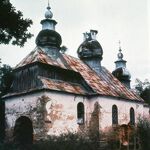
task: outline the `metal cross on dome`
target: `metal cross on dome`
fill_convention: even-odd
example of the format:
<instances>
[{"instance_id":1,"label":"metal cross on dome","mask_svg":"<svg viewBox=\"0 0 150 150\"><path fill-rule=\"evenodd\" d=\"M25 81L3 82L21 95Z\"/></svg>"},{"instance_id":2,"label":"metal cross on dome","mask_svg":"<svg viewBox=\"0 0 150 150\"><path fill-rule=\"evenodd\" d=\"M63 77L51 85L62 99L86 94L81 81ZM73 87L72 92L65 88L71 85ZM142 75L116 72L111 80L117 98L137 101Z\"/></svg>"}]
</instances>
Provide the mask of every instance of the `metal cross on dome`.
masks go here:
<instances>
[{"instance_id":1,"label":"metal cross on dome","mask_svg":"<svg viewBox=\"0 0 150 150\"><path fill-rule=\"evenodd\" d=\"M119 51L121 52L122 51L121 48L121 41L119 40L118 44L119 42Z\"/></svg>"},{"instance_id":2,"label":"metal cross on dome","mask_svg":"<svg viewBox=\"0 0 150 150\"><path fill-rule=\"evenodd\" d=\"M51 9L50 5L49 0L48 0L48 4L47 9L50 10Z\"/></svg>"},{"instance_id":3,"label":"metal cross on dome","mask_svg":"<svg viewBox=\"0 0 150 150\"><path fill-rule=\"evenodd\" d=\"M48 1L48 7L50 7L49 2L49 0Z\"/></svg>"}]
</instances>

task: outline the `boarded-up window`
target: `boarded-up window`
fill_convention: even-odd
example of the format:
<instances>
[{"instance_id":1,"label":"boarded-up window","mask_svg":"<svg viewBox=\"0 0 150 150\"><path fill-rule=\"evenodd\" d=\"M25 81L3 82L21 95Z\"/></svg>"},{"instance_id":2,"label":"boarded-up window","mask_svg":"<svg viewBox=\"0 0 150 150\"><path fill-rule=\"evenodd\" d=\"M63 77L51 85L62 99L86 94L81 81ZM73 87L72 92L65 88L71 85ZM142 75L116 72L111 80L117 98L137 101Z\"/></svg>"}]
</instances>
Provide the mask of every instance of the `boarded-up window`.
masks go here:
<instances>
[{"instance_id":1,"label":"boarded-up window","mask_svg":"<svg viewBox=\"0 0 150 150\"><path fill-rule=\"evenodd\" d=\"M130 123L131 125L135 125L135 113L133 108L131 106L130 111Z\"/></svg>"},{"instance_id":2,"label":"boarded-up window","mask_svg":"<svg viewBox=\"0 0 150 150\"><path fill-rule=\"evenodd\" d=\"M116 105L113 105L112 108L112 123L113 125L117 125L118 123L118 109Z\"/></svg>"},{"instance_id":3,"label":"boarded-up window","mask_svg":"<svg viewBox=\"0 0 150 150\"><path fill-rule=\"evenodd\" d=\"M84 104L81 102L79 102L77 106L77 123L80 124L84 124Z\"/></svg>"}]
</instances>

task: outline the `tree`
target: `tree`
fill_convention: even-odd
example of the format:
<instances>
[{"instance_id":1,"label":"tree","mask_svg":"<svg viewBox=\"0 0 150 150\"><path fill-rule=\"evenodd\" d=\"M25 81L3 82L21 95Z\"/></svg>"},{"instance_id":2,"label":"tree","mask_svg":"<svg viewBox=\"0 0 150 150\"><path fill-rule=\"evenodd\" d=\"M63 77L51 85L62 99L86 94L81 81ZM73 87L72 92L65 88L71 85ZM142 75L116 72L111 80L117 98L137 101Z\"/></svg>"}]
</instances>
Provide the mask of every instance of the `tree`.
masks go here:
<instances>
[{"instance_id":1,"label":"tree","mask_svg":"<svg viewBox=\"0 0 150 150\"><path fill-rule=\"evenodd\" d=\"M11 44L20 46L24 46L24 44L27 40L33 36L30 32L27 31L27 28L31 26L32 22L30 19L24 19L21 11L16 11L15 7L11 4L9 0L0 0L0 44L7 44L11 43Z\"/></svg>"},{"instance_id":2,"label":"tree","mask_svg":"<svg viewBox=\"0 0 150 150\"><path fill-rule=\"evenodd\" d=\"M141 149L142 150L149 150L150 148L150 141L149 143L150 135L150 120L145 118L139 118L137 125L137 132L140 139Z\"/></svg>"},{"instance_id":3,"label":"tree","mask_svg":"<svg viewBox=\"0 0 150 150\"><path fill-rule=\"evenodd\" d=\"M8 65L4 64L1 68L0 66L0 96L2 96L6 94L9 90L11 86L13 78L12 72L12 68Z\"/></svg>"},{"instance_id":4,"label":"tree","mask_svg":"<svg viewBox=\"0 0 150 150\"><path fill-rule=\"evenodd\" d=\"M12 72L12 68L8 65L4 65L1 67L0 65L0 142L3 142L4 141L5 133L5 102L1 100L1 97L7 93L8 93L9 90L11 86L13 77Z\"/></svg>"},{"instance_id":5,"label":"tree","mask_svg":"<svg viewBox=\"0 0 150 150\"><path fill-rule=\"evenodd\" d=\"M144 82L143 82L138 79L136 79L135 92L136 90L137 94L139 94L145 101L147 103L150 105L150 81L147 79L146 78Z\"/></svg>"}]
</instances>

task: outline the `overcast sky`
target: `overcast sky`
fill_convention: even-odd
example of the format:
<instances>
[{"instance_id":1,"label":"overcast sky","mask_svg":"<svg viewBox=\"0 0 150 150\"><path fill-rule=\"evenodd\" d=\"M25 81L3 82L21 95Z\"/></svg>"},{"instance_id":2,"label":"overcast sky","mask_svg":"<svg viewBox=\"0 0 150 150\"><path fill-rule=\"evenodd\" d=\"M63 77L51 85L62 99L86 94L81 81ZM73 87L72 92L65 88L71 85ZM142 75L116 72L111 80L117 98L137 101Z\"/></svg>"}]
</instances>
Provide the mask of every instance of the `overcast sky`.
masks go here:
<instances>
[{"instance_id":1,"label":"overcast sky","mask_svg":"<svg viewBox=\"0 0 150 150\"><path fill-rule=\"evenodd\" d=\"M125 61L127 59L127 67L130 72L132 76L132 81L136 78L143 80L147 78L150 80L150 41L149 37L150 33L150 18L149 20L150 14L148 0L50 0L50 5L54 14L54 18L58 23L55 29L61 34L63 43L68 49L67 53L73 56L77 57L76 52L78 47L81 43L83 41L83 37L82 33L90 30L91 29L98 30L98 34L97 38L101 45L104 53L102 63L103 67L104 66L111 71L115 68L114 62L117 58L118 49L119 45L118 42L120 39ZM28 30L35 36L27 42L23 48L15 46L7 45L0 45L0 58L2 58L2 62L10 65L14 66L18 63L31 51L35 48L35 39L41 28L40 20L44 19L44 15L47 5L47 0L10 0L17 10L21 10L26 18L29 18L33 20L33 26Z\"/></svg>"}]
</instances>

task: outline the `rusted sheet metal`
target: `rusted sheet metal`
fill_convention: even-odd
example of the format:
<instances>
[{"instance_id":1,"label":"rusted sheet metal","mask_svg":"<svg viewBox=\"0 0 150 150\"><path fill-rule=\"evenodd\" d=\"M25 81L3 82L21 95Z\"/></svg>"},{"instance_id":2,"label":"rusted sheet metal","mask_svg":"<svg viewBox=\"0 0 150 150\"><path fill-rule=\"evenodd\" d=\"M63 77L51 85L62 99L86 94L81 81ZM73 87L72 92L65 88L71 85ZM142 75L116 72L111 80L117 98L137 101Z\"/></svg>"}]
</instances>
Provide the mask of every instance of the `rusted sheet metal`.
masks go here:
<instances>
[{"instance_id":1,"label":"rusted sheet metal","mask_svg":"<svg viewBox=\"0 0 150 150\"><path fill-rule=\"evenodd\" d=\"M43 84L43 88L54 90L67 92L71 93L80 94L84 95L87 94L87 93L82 86L77 84L71 83L66 82L58 80L54 80L42 77L39 77Z\"/></svg>"},{"instance_id":2,"label":"rusted sheet metal","mask_svg":"<svg viewBox=\"0 0 150 150\"><path fill-rule=\"evenodd\" d=\"M90 68L84 63L80 60L71 56L65 54L63 55L62 56L63 59L57 58L59 59L55 60L48 56L42 49L38 47L33 51L21 62L15 67L18 68L37 61L38 62L60 67L64 69L70 69L77 72L81 74L81 75L90 87L97 93L103 95L117 97L134 100L143 101L139 96L132 91L127 88L116 78L105 68L103 66L101 72L99 75ZM85 91L79 86L72 86L71 84L63 82L61 83L55 83L51 80L46 79L42 79L42 80L46 86L53 89L58 90L58 89L63 91L64 90L72 92L78 94L84 93L85 95Z\"/></svg>"},{"instance_id":3,"label":"rusted sheet metal","mask_svg":"<svg viewBox=\"0 0 150 150\"><path fill-rule=\"evenodd\" d=\"M47 64L54 66L57 66L62 68L67 69L63 62L62 62L60 58L59 58L56 60L52 59L50 56L46 55L44 51L43 52L42 48L38 47L36 47L33 51L22 60L15 68L18 68L26 65L29 64L36 62L39 62Z\"/></svg>"},{"instance_id":4,"label":"rusted sheet metal","mask_svg":"<svg viewBox=\"0 0 150 150\"><path fill-rule=\"evenodd\" d=\"M85 80L93 90L102 95L107 95L116 97L120 97L122 98L134 100L143 101L141 98L132 91L127 88L117 79L105 68L103 66L100 75L98 75L93 71L85 64L80 60L71 56L65 55L64 56L64 57L67 61L69 65L70 65L72 69L78 72L82 75Z\"/></svg>"}]
</instances>

